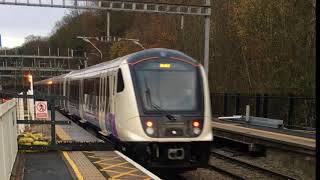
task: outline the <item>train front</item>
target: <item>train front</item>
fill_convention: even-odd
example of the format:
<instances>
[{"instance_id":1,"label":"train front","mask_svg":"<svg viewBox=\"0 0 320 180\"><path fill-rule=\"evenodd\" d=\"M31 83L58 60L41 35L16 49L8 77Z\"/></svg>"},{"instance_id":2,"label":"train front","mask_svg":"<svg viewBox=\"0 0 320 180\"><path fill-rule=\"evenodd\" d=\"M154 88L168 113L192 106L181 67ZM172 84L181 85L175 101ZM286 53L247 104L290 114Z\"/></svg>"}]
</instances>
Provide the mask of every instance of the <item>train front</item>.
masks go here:
<instances>
[{"instance_id":1,"label":"train front","mask_svg":"<svg viewBox=\"0 0 320 180\"><path fill-rule=\"evenodd\" d=\"M210 146L212 140L211 115L208 85L205 72L201 64L184 54L177 51L159 49L143 54L128 60L133 84L140 116L140 120L145 134L148 138L144 143L134 143L135 153L142 153L138 156L152 167L194 168L206 165L208 161Z\"/></svg>"}]
</instances>

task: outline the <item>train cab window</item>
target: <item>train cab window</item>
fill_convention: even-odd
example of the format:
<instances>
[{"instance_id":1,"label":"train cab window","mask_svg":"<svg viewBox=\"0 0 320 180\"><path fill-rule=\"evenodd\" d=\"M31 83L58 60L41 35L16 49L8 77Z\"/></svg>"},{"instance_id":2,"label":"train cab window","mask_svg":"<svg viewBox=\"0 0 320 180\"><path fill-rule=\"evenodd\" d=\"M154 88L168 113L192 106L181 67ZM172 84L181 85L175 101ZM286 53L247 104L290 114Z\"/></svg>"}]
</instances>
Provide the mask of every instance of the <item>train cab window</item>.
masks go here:
<instances>
[{"instance_id":1,"label":"train cab window","mask_svg":"<svg viewBox=\"0 0 320 180\"><path fill-rule=\"evenodd\" d=\"M143 63L138 64L134 67L135 73L135 77L137 78L136 85L136 90L140 95L142 102L143 107L145 111L156 111L158 107L164 111L181 112L192 112L199 111L202 103L202 96L199 70L195 67L188 63L181 62L177 61L172 61L163 59L161 62L157 61L147 61Z\"/></svg>"},{"instance_id":2,"label":"train cab window","mask_svg":"<svg viewBox=\"0 0 320 180\"><path fill-rule=\"evenodd\" d=\"M124 83L121 69L118 70L117 81L117 92L122 92L124 89Z\"/></svg>"}]
</instances>

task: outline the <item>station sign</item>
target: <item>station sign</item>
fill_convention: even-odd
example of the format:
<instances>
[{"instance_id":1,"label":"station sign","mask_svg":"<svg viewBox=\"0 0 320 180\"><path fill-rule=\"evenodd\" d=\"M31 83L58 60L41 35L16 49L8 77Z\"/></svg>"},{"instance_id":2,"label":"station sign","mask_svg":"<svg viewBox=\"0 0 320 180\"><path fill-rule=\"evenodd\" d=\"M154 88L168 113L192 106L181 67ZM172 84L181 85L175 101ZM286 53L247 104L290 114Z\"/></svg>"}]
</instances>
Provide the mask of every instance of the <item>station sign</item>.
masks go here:
<instances>
[{"instance_id":1,"label":"station sign","mask_svg":"<svg viewBox=\"0 0 320 180\"><path fill-rule=\"evenodd\" d=\"M38 119L44 119L48 118L48 110L47 101L35 101L36 117Z\"/></svg>"}]
</instances>

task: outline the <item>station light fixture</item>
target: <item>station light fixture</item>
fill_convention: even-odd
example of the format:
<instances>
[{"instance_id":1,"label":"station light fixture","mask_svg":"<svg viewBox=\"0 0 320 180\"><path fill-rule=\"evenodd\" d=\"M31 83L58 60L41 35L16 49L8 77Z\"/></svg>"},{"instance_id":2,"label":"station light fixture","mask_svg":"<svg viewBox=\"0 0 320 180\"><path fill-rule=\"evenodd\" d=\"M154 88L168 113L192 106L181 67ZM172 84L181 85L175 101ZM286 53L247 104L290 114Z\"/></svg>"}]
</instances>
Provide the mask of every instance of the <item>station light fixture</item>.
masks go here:
<instances>
[{"instance_id":1,"label":"station light fixture","mask_svg":"<svg viewBox=\"0 0 320 180\"><path fill-rule=\"evenodd\" d=\"M28 80L31 84L33 81L33 76L30 74L28 74L27 76L28 78Z\"/></svg>"}]
</instances>

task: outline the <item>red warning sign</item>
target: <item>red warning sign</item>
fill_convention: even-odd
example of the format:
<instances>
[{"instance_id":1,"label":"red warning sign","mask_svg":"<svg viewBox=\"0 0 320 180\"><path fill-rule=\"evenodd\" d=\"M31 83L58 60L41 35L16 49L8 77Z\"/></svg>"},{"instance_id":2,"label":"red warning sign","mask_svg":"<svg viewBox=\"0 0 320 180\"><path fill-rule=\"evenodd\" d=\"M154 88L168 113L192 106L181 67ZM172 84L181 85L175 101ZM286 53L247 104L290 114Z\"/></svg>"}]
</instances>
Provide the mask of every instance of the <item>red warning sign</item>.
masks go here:
<instances>
[{"instance_id":1,"label":"red warning sign","mask_svg":"<svg viewBox=\"0 0 320 180\"><path fill-rule=\"evenodd\" d=\"M38 119L43 119L48 118L48 112L47 105L47 101L35 101L36 117Z\"/></svg>"}]
</instances>

